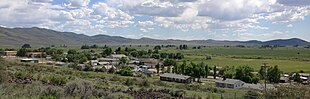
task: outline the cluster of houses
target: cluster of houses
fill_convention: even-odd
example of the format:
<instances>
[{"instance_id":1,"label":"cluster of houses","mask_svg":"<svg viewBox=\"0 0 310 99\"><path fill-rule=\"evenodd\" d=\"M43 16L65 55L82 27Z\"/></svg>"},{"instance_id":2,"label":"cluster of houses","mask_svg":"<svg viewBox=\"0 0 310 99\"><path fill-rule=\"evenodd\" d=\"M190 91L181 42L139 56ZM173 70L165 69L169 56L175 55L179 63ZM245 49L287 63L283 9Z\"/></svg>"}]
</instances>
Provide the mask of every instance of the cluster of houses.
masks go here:
<instances>
[{"instance_id":1,"label":"cluster of houses","mask_svg":"<svg viewBox=\"0 0 310 99\"><path fill-rule=\"evenodd\" d=\"M104 58L99 58L95 60L89 60L86 64L78 64L78 67L82 69L85 68L86 68L87 64L91 65L93 69L105 67L107 69L109 69L115 66L117 66L120 61L121 58L127 58L129 61L127 65L128 66L134 69L131 70L136 74L140 75L145 74L150 75L150 76L156 72L155 66L158 64L162 64L159 60L152 58L141 58L129 57L123 54L113 54ZM66 66L69 64L67 63L61 62L57 62L51 61L51 57L45 54L47 53L44 52L28 52L24 55L29 58L18 59L21 61L19 62L37 63L51 63L56 65L57 66ZM17 53L17 51L5 51L5 57L16 57Z\"/></svg>"},{"instance_id":2,"label":"cluster of houses","mask_svg":"<svg viewBox=\"0 0 310 99\"><path fill-rule=\"evenodd\" d=\"M102 68L103 66L107 69L109 69L115 66L117 66L120 61L121 58L127 58L129 61L127 66L132 68L132 70L136 75L140 75L145 74L150 76L156 72L155 66L158 64L162 65L162 64L159 60L152 58L141 58L129 57L123 54L113 54L104 58L99 58L96 60L90 60L86 63L91 65L94 69L98 68ZM240 80L234 79L223 79L219 78L214 80L215 82L215 86L218 87L224 88L241 89L247 88L258 89L257 85L246 84L246 83ZM165 74L160 74L160 80L165 81L183 83L192 83L193 79L191 76L179 75L181 74L163 73ZM51 57L46 56L46 52L27 52L26 55L28 58L24 59L20 59L21 62L40 63L38 58L42 58L43 55L47 60ZM299 73L303 84L310 84L310 74L304 73ZM297 74L290 75L292 76L285 74L283 74L280 79L280 83L291 83L290 78ZM8 57L15 57L17 53L16 51L5 51L5 56ZM55 62L53 63L57 66L66 66L67 64L63 62ZM85 68L86 64L78 64L78 67L83 68ZM209 71L212 72L214 71Z\"/></svg>"}]
</instances>

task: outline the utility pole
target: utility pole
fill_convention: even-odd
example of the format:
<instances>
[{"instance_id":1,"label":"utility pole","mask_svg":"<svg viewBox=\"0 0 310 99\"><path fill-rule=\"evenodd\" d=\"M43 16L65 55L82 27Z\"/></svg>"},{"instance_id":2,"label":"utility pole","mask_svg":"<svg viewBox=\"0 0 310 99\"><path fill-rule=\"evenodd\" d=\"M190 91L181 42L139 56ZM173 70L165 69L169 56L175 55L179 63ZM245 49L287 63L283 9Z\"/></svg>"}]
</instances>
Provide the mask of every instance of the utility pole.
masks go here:
<instances>
[{"instance_id":1,"label":"utility pole","mask_svg":"<svg viewBox=\"0 0 310 99\"><path fill-rule=\"evenodd\" d=\"M265 77L264 78L265 82L264 80L265 90L265 99L267 99L267 84L266 86L267 80L266 81L267 75L267 68L271 66L267 66L268 63L263 63L263 66L260 67L264 68L265 72L265 76L264 74Z\"/></svg>"}]
</instances>

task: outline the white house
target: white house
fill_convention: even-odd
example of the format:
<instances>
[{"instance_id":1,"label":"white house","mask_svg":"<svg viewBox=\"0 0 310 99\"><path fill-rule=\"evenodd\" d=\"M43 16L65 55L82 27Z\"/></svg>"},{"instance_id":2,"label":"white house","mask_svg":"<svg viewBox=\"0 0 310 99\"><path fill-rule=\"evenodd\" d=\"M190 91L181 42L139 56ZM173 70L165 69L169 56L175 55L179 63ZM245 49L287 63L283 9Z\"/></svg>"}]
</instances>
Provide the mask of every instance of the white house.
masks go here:
<instances>
[{"instance_id":1,"label":"white house","mask_svg":"<svg viewBox=\"0 0 310 99\"><path fill-rule=\"evenodd\" d=\"M127 56L123 54L113 54L111 55L106 57L106 58L115 59L121 59L122 57L126 57L127 59Z\"/></svg>"},{"instance_id":2,"label":"white house","mask_svg":"<svg viewBox=\"0 0 310 99\"><path fill-rule=\"evenodd\" d=\"M229 88L235 89L239 89L242 88L245 83L243 81L235 79L217 79L215 82L216 87Z\"/></svg>"}]
</instances>

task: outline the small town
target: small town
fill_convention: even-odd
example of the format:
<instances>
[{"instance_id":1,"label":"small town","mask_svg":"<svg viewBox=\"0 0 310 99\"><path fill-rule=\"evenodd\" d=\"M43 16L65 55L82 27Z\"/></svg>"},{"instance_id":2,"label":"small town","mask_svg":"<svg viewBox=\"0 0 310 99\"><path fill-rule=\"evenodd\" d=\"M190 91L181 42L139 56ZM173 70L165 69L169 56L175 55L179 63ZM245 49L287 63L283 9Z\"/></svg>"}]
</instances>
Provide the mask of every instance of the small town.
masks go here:
<instances>
[{"instance_id":1,"label":"small town","mask_svg":"<svg viewBox=\"0 0 310 99\"><path fill-rule=\"evenodd\" d=\"M310 99L310 0L0 0L0 99Z\"/></svg>"}]
</instances>

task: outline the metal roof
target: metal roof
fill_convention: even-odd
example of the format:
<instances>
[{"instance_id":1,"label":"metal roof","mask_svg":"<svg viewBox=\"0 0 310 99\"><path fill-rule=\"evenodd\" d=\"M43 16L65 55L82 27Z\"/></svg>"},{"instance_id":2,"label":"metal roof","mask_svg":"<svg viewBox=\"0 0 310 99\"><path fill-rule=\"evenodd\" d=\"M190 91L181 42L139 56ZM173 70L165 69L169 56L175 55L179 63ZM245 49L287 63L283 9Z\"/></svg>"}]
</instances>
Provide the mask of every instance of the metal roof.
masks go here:
<instances>
[{"instance_id":1,"label":"metal roof","mask_svg":"<svg viewBox=\"0 0 310 99\"><path fill-rule=\"evenodd\" d=\"M217 79L216 82L219 83L233 84L234 84L239 82L244 83L243 81L236 79L228 79L224 80L220 79Z\"/></svg>"},{"instance_id":2,"label":"metal roof","mask_svg":"<svg viewBox=\"0 0 310 99\"><path fill-rule=\"evenodd\" d=\"M181 79L187 79L191 77L189 76L182 75L169 73L165 73L160 75L162 77L172 78Z\"/></svg>"}]
</instances>

